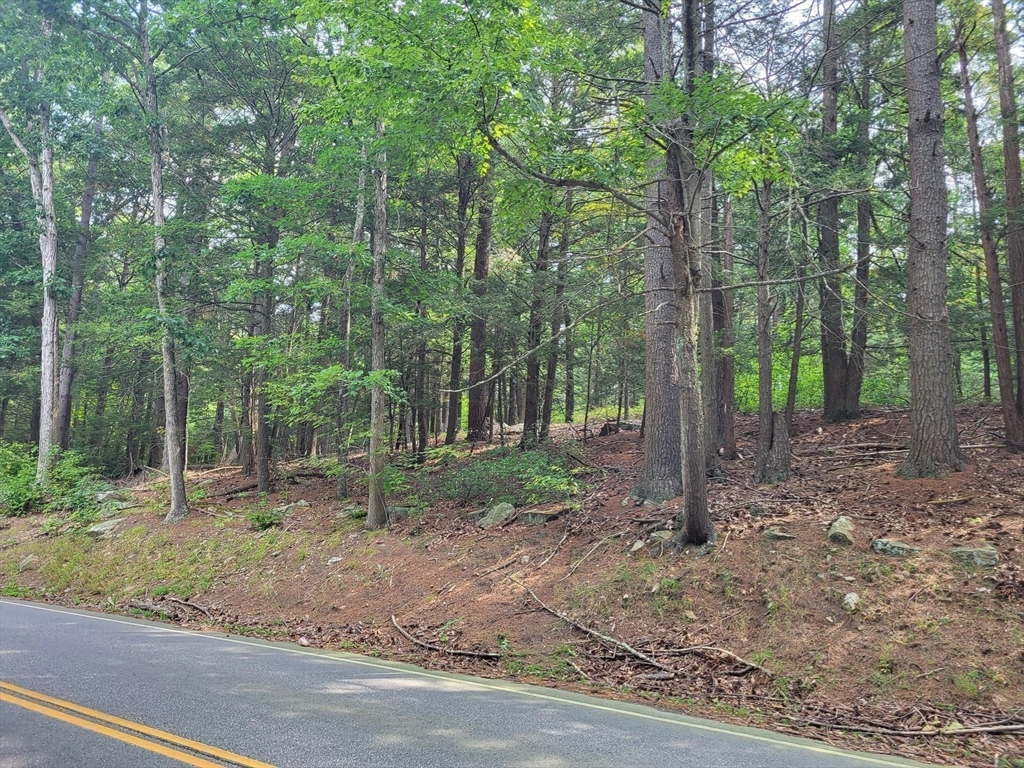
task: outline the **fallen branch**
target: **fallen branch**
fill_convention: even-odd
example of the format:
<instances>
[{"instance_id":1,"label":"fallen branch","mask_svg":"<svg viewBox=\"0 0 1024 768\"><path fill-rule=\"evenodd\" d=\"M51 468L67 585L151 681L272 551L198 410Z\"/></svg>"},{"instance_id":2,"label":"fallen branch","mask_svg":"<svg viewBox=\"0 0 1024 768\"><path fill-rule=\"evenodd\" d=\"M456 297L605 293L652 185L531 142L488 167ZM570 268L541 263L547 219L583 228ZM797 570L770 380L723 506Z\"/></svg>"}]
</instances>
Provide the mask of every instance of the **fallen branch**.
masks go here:
<instances>
[{"instance_id":1,"label":"fallen branch","mask_svg":"<svg viewBox=\"0 0 1024 768\"><path fill-rule=\"evenodd\" d=\"M559 549L567 540L570 534L570 530L567 524L565 533L561 539L554 548L543 561L536 565L537 570L541 568L549 562Z\"/></svg>"},{"instance_id":2,"label":"fallen branch","mask_svg":"<svg viewBox=\"0 0 1024 768\"><path fill-rule=\"evenodd\" d=\"M160 614L167 618L173 618L175 614L166 608L157 605L151 602L145 602L136 600L132 600L127 603L129 607L147 611L154 613Z\"/></svg>"},{"instance_id":3,"label":"fallen branch","mask_svg":"<svg viewBox=\"0 0 1024 768\"><path fill-rule=\"evenodd\" d=\"M792 716L782 715L783 718L803 726L807 725L829 729L890 736L911 737L922 737L970 735L983 733L996 734L1024 733L1024 724L1017 724L969 727L944 727L931 730L899 730L883 728L873 728L857 726L849 726L806 719L800 720Z\"/></svg>"},{"instance_id":4,"label":"fallen branch","mask_svg":"<svg viewBox=\"0 0 1024 768\"><path fill-rule=\"evenodd\" d=\"M206 608L200 605L191 602L187 600L183 600L169 595L165 595L163 600L168 601L189 607L202 613L209 619L212 621L213 617L210 611Z\"/></svg>"},{"instance_id":5,"label":"fallen branch","mask_svg":"<svg viewBox=\"0 0 1024 768\"><path fill-rule=\"evenodd\" d=\"M443 648L421 641L414 637L399 625L394 615L392 615L391 620L396 629L407 639L415 644L430 650L451 655L465 656L492 659L500 659L501 655L496 653L467 651Z\"/></svg>"},{"instance_id":6,"label":"fallen branch","mask_svg":"<svg viewBox=\"0 0 1024 768\"><path fill-rule=\"evenodd\" d=\"M674 676L678 673L672 668L635 649L629 645L601 633L586 626L566 615L559 612L543 603L529 587L513 578L514 583L526 590L535 601L545 610L571 626L606 643L629 653L636 658L650 665L669 673Z\"/></svg>"}]
</instances>

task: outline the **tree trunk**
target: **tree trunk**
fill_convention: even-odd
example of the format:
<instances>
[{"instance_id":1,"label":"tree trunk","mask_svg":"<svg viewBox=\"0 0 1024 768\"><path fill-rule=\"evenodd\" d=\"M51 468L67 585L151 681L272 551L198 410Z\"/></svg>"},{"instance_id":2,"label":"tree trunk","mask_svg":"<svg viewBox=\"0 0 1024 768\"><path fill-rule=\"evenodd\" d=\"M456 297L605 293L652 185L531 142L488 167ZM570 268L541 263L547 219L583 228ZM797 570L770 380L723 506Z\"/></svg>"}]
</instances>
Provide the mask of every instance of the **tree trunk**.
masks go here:
<instances>
[{"instance_id":1,"label":"tree trunk","mask_svg":"<svg viewBox=\"0 0 1024 768\"><path fill-rule=\"evenodd\" d=\"M787 434L792 435L793 431L793 423L799 376L799 371L804 325L805 295L803 282L798 282L797 287L797 299L795 311L795 321L790 370L787 392L787 400L784 415ZM798 276L803 278L803 269L799 267ZM760 353L760 335L759 337L759 355ZM759 275L758 281L763 280ZM769 344L769 353L771 348Z\"/></svg>"},{"instance_id":2,"label":"tree trunk","mask_svg":"<svg viewBox=\"0 0 1024 768\"><path fill-rule=\"evenodd\" d=\"M542 443L550 439L550 427L552 418L554 394L560 345L557 339L563 320L563 306L569 254L569 240L571 231L572 191L568 189L566 197L566 212L562 222L562 227L558 250L560 255L557 270L554 304L552 308L551 329L551 340L548 349L542 412L539 436Z\"/></svg>"},{"instance_id":3,"label":"tree trunk","mask_svg":"<svg viewBox=\"0 0 1024 768\"><path fill-rule=\"evenodd\" d=\"M382 376L385 366L385 340L383 310L384 288L384 263L387 250L387 151L382 147L378 151L374 176L374 223L371 316L371 371ZM384 496L383 483L387 445L385 436L386 394L383 385L378 382L371 388L371 409L369 459L368 508L365 527L370 530L382 528L389 522ZM384 122L379 120L376 131L377 142L382 142L384 135Z\"/></svg>"},{"instance_id":4,"label":"tree trunk","mask_svg":"<svg viewBox=\"0 0 1024 768\"><path fill-rule=\"evenodd\" d=\"M149 126L150 160L154 234L154 250L156 258L156 294L159 316L163 324L161 347L163 377L165 452L169 482L169 509L165 518L166 523L184 519L188 510L185 493L184 470L180 447L177 381L173 335L171 329L171 315L168 298L169 293L163 229L165 224L163 178L164 129L160 116L157 94L157 82L154 67L155 56L151 53L148 29L148 0L141 0L139 14L139 32L145 80L145 111Z\"/></svg>"},{"instance_id":5,"label":"tree trunk","mask_svg":"<svg viewBox=\"0 0 1024 768\"><path fill-rule=\"evenodd\" d=\"M911 182L909 236L907 267L911 412L909 455L897 473L903 478L934 477L962 469L966 462L959 448L954 403L949 321L946 303L946 238L947 204L943 148L944 126L940 68L937 57L936 0L903 0L905 66L908 106L908 147Z\"/></svg>"},{"instance_id":6,"label":"tree trunk","mask_svg":"<svg viewBox=\"0 0 1024 768\"><path fill-rule=\"evenodd\" d=\"M456 256L455 271L456 279L462 287L469 225L468 211L472 193L472 182L474 173L472 157L467 154L460 154L457 160L456 171L456 178L458 190L456 234ZM462 317L457 315L453 324L452 356L449 380L448 407L446 427L445 445L454 445L461 421L462 389L462 372L463 344L465 329Z\"/></svg>"},{"instance_id":7,"label":"tree trunk","mask_svg":"<svg viewBox=\"0 0 1024 768\"><path fill-rule=\"evenodd\" d=\"M722 458L726 460L735 460L738 456L735 433L735 361L734 296L732 291L722 291L722 319L720 369L718 378L721 387L722 415L721 423L722 435ZM732 276L734 261L734 232L731 200L727 198L723 205L723 272Z\"/></svg>"},{"instance_id":8,"label":"tree trunk","mask_svg":"<svg viewBox=\"0 0 1024 768\"><path fill-rule=\"evenodd\" d=\"M837 421L856 417L847 411L847 359L840 275L830 274L820 279L821 344L824 388L824 417L826 421ZM835 30L835 0L824 0L823 21L824 52L822 60L822 108L823 114L822 137L822 158L827 168L834 168L838 160L833 146L837 129L838 99L839 84L838 75L839 52ZM825 198L818 205L819 260L823 271L836 271L839 266L839 197L830 190L825 190Z\"/></svg>"},{"instance_id":9,"label":"tree trunk","mask_svg":"<svg viewBox=\"0 0 1024 768\"><path fill-rule=\"evenodd\" d=\"M352 284L354 272L355 249L364 239L364 227L367 146L365 141L361 144L355 216L349 252L349 257L344 278L345 298L341 315L342 365L347 373L351 367ZM349 405L348 384L343 382L339 385L338 396L338 410L336 423L338 444L338 459L339 469L335 491L336 498L343 499L349 497L349 439L345 434Z\"/></svg>"},{"instance_id":10,"label":"tree trunk","mask_svg":"<svg viewBox=\"0 0 1024 768\"><path fill-rule=\"evenodd\" d=\"M1012 59L1003 0L992 0L998 75L998 86L1002 127L1005 187L1007 260L1011 290L1013 324L1016 347L1016 405L1019 418L1024 419L1024 196L1022 192L1021 145Z\"/></svg>"},{"instance_id":11,"label":"tree trunk","mask_svg":"<svg viewBox=\"0 0 1024 768\"><path fill-rule=\"evenodd\" d=\"M676 357L678 369L682 435L683 503L681 526L675 538L676 545L691 544L702 545L714 540L715 534L708 507L705 441L699 367L698 335L699 311L698 307L702 263L699 226L700 192L703 187L702 171L697 167L690 115L685 114L669 127L667 133L668 202L670 241L676 285ZM683 33L684 77L683 90L692 95L699 70L698 23L698 0L684 0L681 21Z\"/></svg>"},{"instance_id":12,"label":"tree trunk","mask_svg":"<svg viewBox=\"0 0 1024 768\"><path fill-rule=\"evenodd\" d=\"M857 200L857 261L854 291L854 314L847 371L846 412L852 416L860 413L860 400L864 377L867 336L867 312L868 308L870 271L871 223L873 212L872 198L868 195L861 195ZM872 73L866 64L861 77L860 110L858 118L858 136L861 149L861 168L866 184L870 186L875 170L868 149L870 143L871 103L871 89ZM863 56L869 61L871 54L871 33L865 35Z\"/></svg>"},{"instance_id":13,"label":"tree trunk","mask_svg":"<svg viewBox=\"0 0 1024 768\"><path fill-rule=\"evenodd\" d=\"M550 245L550 235L554 217L548 210L541 213L537 256L533 264L533 294L528 321L524 423L520 446L520 450L529 450L537 446L538 436L540 385L540 346L544 322L545 299Z\"/></svg>"},{"instance_id":14,"label":"tree trunk","mask_svg":"<svg viewBox=\"0 0 1024 768\"><path fill-rule=\"evenodd\" d=\"M759 210L757 276L757 318L759 415L754 480L758 484L783 482L789 478L789 437L785 414L775 414L773 402L773 368L771 330L773 313L769 288L767 284L770 277L769 265L770 223L772 183L766 180L755 193Z\"/></svg>"},{"instance_id":15,"label":"tree trunk","mask_svg":"<svg viewBox=\"0 0 1024 768\"><path fill-rule=\"evenodd\" d=\"M427 369L427 343L425 335L417 340L416 353L416 367L413 418L415 430L412 440L417 464L424 464L426 457L428 424L427 419L427 406L428 400L426 391ZM422 273L426 274L428 267L428 231L426 215L427 211L426 200L423 204L423 219L420 226L419 249L419 266ZM421 333L426 334L427 318L427 308L424 300L417 300L417 314L424 329Z\"/></svg>"},{"instance_id":16,"label":"tree trunk","mask_svg":"<svg viewBox=\"0 0 1024 768\"><path fill-rule=\"evenodd\" d=\"M84 282L84 265L91 238L90 232L98 169L98 153L95 149L90 155L85 176L85 185L82 193L78 232L72 265L71 293L66 320L66 329L61 352L61 361L58 390L58 401L55 440L62 451L68 449L70 443L71 391L77 375L75 360L77 332L77 323L81 313ZM93 120L97 141L102 137L103 118Z\"/></svg>"},{"instance_id":17,"label":"tree trunk","mask_svg":"<svg viewBox=\"0 0 1024 768\"><path fill-rule=\"evenodd\" d=\"M676 335L675 274L666 214L668 189L664 157L654 157L648 164L645 203L647 210L644 255L645 397L644 463L639 478L628 495L639 501L663 502L680 495L683 489L679 380L675 356ZM652 105L656 88L670 70L665 65L671 49L671 32L668 19L661 16L656 6L644 10L641 15L644 51L645 100Z\"/></svg>"},{"instance_id":18,"label":"tree trunk","mask_svg":"<svg viewBox=\"0 0 1024 768\"><path fill-rule=\"evenodd\" d=\"M566 329L565 336L565 412L564 421L568 424L573 423L575 407L575 336L571 318L567 308L563 308L563 312Z\"/></svg>"},{"instance_id":19,"label":"tree trunk","mask_svg":"<svg viewBox=\"0 0 1024 768\"><path fill-rule=\"evenodd\" d=\"M474 272L471 288L476 304L470 328L470 347L467 441L472 442L485 441L487 436L486 419L487 391L483 384L486 374L486 353L487 331L482 302L487 290L493 217L493 192L490 185L492 171L488 170L482 182L478 219L478 229L475 247Z\"/></svg>"},{"instance_id":20,"label":"tree trunk","mask_svg":"<svg viewBox=\"0 0 1024 768\"><path fill-rule=\"evenodd\" d=\"M961 86L963 90L969 142L976 198L978 206L980 230L985 263L993 344L995 352L1000 403L1004 424L1006 447L1013 452L1024 452L1024 420L1018 410L1014 392L1014 382L1010 356L1010 348L1003 299L998 256L993 224L991 197L984 167L973 96L973 89L968 69L968 55L962 28L959 24L956 28L956 41L959 59Z\"/></svg>"}]
</instances>

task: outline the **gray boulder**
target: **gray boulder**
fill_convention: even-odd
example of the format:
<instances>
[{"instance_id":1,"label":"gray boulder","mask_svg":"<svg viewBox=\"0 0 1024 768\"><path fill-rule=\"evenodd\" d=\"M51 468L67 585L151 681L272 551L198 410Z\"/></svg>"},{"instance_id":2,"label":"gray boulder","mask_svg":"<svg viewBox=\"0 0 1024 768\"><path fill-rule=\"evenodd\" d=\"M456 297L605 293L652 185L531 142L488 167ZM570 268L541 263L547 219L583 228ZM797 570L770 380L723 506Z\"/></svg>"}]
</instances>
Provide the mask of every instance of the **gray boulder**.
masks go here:
<instances>
[{"instance_id":1,"label":"gray boulder","mask_svg":"<svg viewBox=\"0 0 1024 768\"><path fill-rule=\"evenodd\" d=\"M873 541L870 548L877 553L897 557L906 557L921 551L920 547L904 543L896 540L879 538Z\"/></svg>"},{"instance_id":2,"label":"gray boulder","mask_svg":"<svg viewBox=\"0 0 1024 768\"><path fill-rule=\"evenodd\" d=\"M97 539L110 539L119 534L115 529L127 518L113 518L93 525L85 530L86 534Z\"/></svg>"},{"instance_id":3,"label":"gray boulder","mask_svg":"<svg viewBox=\"0 0 1024 768\"><path fill-rule=\"evenodd\" d=\"M966 565L984 568L988 568L995 567L999 561L999 554L997 550L988 544L976 547L956 547L950 550L950 554L953 559Z\"/></svg>"},{"instance_id":4,"label":"gray boulder","mask_svg":"<svg viewBox=\"0 0 1024 768\"><path fill-rule=\"evenodd\" d=\"M850 519L844 516L840 516L833 522L828 531L827 538L833 543L844 545L850 545L854 543L853 535L854 525Z\"/></svg>"},{"instance_id":5,"label":"gray boulder","mask_svg":"<svg viewBox=\"0 0 1024 768\"><path fill-rule=\"evenodd\" d=\"M478 521L478 525L482 528L487 529L508 520L515 513L515 509L513 505L508 503L499 503L487 511L487 513Z\"/></svg>"}]
</instances>

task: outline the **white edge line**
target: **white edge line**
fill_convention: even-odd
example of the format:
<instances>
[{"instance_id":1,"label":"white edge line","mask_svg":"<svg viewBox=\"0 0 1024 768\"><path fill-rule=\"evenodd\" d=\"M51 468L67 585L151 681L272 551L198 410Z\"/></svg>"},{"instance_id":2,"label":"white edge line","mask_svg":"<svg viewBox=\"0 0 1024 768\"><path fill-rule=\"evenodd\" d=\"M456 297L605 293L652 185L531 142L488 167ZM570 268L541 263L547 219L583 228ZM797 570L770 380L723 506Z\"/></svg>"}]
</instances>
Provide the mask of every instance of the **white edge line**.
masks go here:
<instances>
[{"instance_id":1,"label":"white edge line","mask_svg":"<svg viewBox=\"0 0 1024 768\"><path fill-rule=\"evenodd\" d=\"M404 663L388 663L366 659L345 652L292 648L279 642L259 642L248 639L170 627L163 624L42 605L30 602L0 600L0 605L9 605L126 625L144 629L150 628L167 633L184 635L196 638L216 640L273 651L278 651L395 672L400 672L437 680L454 681L467 686L516 694L585 708L614 713L758 741L841 757L855 759L884 766L903 768L927 765L908 761L895 762L882 758L809 744L801 743L802 737L780 738L752 733L739 726L735 727L714 726L692 721L690 716L680 715L669 717L613 706L578 700L574 697L557 696L529 688L460 675L420 669Z\"/></svg>"}]
</instances>

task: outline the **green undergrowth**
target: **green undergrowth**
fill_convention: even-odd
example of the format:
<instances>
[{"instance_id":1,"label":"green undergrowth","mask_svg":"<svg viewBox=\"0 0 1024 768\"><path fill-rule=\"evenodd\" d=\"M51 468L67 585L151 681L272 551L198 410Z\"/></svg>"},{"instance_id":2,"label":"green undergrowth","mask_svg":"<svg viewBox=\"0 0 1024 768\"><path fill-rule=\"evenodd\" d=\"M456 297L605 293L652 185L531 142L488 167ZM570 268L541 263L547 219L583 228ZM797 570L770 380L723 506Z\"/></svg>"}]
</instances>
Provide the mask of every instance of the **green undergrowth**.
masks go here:
<instances>
[{"instance_id":1,"label":"green undergrowth","mask_svg":"<svg viewBox=\"0 0 1024 768\"><path fill-rule=\"evenodd\" d=\"M53 464L45 484L36 484L36 468L37 462L34 447L0 442L0 516L19 516L39 512L50 514L58 526L68 523L79 526L91 523L99 517L103 507L102 494L110 490L110 485L101 478L97 469L89 465L83 455L73 451L64 452Z\"/></svg>"},{"instance_id":2,"label":"green undergrowth","mask_svg":"<svg viewBox=\"0 0 1024 768\"><path fill-rule=\"evenodd\" d=\"M581 485L571 470L565 452L554 449L544 448L524 452L514 447L494 449L473 457L471 461L461 462L437 471L432 478L431 485L438 496L461 504L507 502L518 506L566 501L580 492Z\"/></svg>"}]
</instances>

